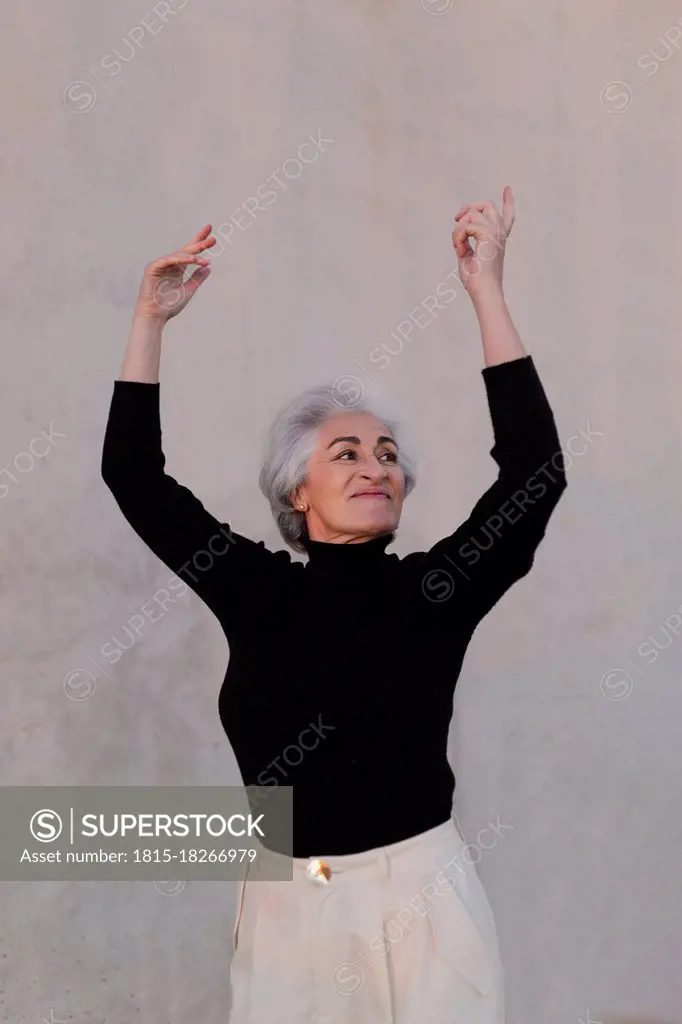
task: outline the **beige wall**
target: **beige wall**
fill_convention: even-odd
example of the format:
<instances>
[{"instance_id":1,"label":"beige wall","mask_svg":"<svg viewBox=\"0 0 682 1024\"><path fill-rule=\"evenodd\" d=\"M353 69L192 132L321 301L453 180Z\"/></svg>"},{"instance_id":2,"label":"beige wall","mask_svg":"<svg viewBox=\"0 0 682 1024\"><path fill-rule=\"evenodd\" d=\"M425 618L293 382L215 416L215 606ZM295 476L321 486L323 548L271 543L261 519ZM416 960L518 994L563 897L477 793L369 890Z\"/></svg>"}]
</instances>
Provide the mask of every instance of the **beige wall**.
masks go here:
<instances>
[{"instance_id":1,"label":"beige wall","mask_svg":"<svg viewBox=\"0 0 682 1024\"><path fill-rule=\"evenodd\" d=\"M507 255L506 290L512 314L552 401L563 441L591 427L592 443L569 466L569 484L532 572L483 622L470 648L459 685L451 741L459 819L471 843L489 822L511 825L495 843L483 832L479 870L497 915L513 1024L570 1024L633 1015L682 1022L680 816L681 640L647 658L637 648L680 618L680 317L682 6L671 2L478 4L461 0L378 0L268 4L190 0L170 5L165 25L150 2L8 5L2 16L3 326L2 445L2 783L238 783L235 762L216 716L216 700L228 652L219 624L189 593L111 667L98 653L169 575L134 535L98 476L102 435L142 267L183 242L207 221L231 234L200 297L168 330L162 366L162 411L168 468L236 529L281 546L256 482L259 443L275 407L301 387L338 376L375 377L415 426L422 452L421 479L405 508L397 550L403 554L452 530L494 476L479 336L468 298L462 291L383 368L369 356L456 265L449 238L453 214L463 202L500 198L507 181L515 190L518 217ZM1 886L3 1020L224 1022L233 891L231 883L193 883L171 899L147 883L51 883ZM83 667L95 675L95 690L88 700L67 699L63 680ZM276 200L249 221L247 199L277 172ZM296 179L298 147L319 131L328 142ZM57 432L46 457L14 461L43 430Z\"/></svg>"}]
</instances>

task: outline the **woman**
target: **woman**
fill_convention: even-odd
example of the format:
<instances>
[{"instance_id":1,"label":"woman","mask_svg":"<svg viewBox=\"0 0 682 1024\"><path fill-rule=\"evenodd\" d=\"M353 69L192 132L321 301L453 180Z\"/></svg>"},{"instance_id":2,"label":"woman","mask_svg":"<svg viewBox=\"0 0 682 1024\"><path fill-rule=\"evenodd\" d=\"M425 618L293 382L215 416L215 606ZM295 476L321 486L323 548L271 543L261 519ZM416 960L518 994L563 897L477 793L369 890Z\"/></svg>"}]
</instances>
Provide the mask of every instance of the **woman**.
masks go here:
<instances>
[{"instance_id":1,"label":"woman","mask_svg":"<svg viewBox=\"0 0 682 1024\"><path fill-rule=\"evenodd\" d=\"M218 708L246 786L294 787L293 882L263 881L282 853L268 848L239 885L231 970L234 1024L300 1024L311 1022L370 1024L498 1024L504 1020L504 980L493 913L452 814L454 778L446 756L454 688L474 628L514 582L528 573L552 512L567 483L554 419L538 375L510 319L501 287L505 242L514 221L513 195L506 187L501 215L491 201L464 206L456 215L452 236L461 279L479 320L485 365L482 373L491 415L498 476L462 525L427 551L400 557L386 551L397 530L404 499L414 485L414 468L394 422L365 407L344 408L333 388L311 389L282 410L272 427L260 481L286 545L309 555L305 563L232 531L166 472L161 442L158 376L162 330L167 320L182 310L211 271L203 252L215 243L208 224L187 245L145 268L128 346L114 390L103 449L102 474L127 520L149 547L201 597L221 622L231 653ZM190 263L199 267L184 285L181 280Z\"/></svg>"}]
</instances>

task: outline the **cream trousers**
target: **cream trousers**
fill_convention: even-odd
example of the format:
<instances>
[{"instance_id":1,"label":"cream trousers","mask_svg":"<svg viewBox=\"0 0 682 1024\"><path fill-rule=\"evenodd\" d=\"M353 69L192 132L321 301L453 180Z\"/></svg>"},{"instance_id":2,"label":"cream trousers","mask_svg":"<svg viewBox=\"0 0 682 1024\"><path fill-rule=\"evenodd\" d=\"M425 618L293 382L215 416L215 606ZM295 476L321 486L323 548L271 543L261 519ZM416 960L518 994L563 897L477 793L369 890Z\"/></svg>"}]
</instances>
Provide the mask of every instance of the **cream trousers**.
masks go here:
<instances>
[{"instance_id":1,"label":"cream trousers","mask_svg":"<svg viewBox=\"0 0 682 1024\"><path fill-rule=\"evenodd\" d=\"M247 869L238 886L231 969L232 1008L228 1024L504 1024L504 979L493 912L463 837L451 819L407 840L352 855L324 856L319 860L293 857L293 880L266 880L268 871L281 855L265 850Z\"/></svg>"}]
</instances>

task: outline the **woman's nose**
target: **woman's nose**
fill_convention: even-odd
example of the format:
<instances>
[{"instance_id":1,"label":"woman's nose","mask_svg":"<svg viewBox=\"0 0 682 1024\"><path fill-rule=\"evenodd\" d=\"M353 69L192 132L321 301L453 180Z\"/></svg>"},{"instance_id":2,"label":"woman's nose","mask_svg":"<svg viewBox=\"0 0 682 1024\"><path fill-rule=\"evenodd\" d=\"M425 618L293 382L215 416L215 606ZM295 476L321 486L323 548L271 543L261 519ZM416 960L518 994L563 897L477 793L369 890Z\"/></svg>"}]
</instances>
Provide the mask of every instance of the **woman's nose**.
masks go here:
<instances>
[{"instance_id":1,"label":"woman's nose","mask_svg":"<svg viewBox=\"0 0 682 1024\"><path fill-rule=\"evenodd\" d=\"M383 480L387 475L387 470L386 466L375 458L373 458L365 461L365 462L360 468L360 472L366 476L374 479Z\"/></svg>"}]
</instances>

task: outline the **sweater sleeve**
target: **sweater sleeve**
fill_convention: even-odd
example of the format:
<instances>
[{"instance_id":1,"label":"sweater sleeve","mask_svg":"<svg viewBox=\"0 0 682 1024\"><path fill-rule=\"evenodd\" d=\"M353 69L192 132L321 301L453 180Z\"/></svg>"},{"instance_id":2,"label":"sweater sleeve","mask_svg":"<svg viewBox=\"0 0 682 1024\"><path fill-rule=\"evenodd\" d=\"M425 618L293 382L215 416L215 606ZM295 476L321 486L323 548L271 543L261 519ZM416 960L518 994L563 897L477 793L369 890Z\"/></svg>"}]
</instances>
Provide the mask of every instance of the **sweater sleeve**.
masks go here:
<instances>
[{"instance_id":1,"label":"sweater sleeve","mask_svg":"<svg viewBox=\"0 0 682 1024\"><path fill-rule=\"evenodd\" d=\"M490 453L498 468L497 479L475 504L469 516L453 533L439 541L412 567L418 567L419 601L442 605L446 615L453 604L473 628L486 615L512 585L529 572L553 511L566 487L565 464L553 415L531 355L482 369L495 442Z\"/></svg>"},{"instance_id":2,"label":"sweater sleeve","mask_svg":"<svg viewBox=\"0 0 682 1024\"><path fill-rule=\"evenodd\" d=\"M220 521L208 512L191 491L166 472L160 420L160 384L115 380L102 451L101 473L128 523L151 550L208 605L224 626L236 616L240 604L247 600L247 591L257 588L264 572L268 572L283 559L290 563L288 552L270 552L261 541L255 542L231 530L228 523Z\"/></svg>"}]
</instances>

